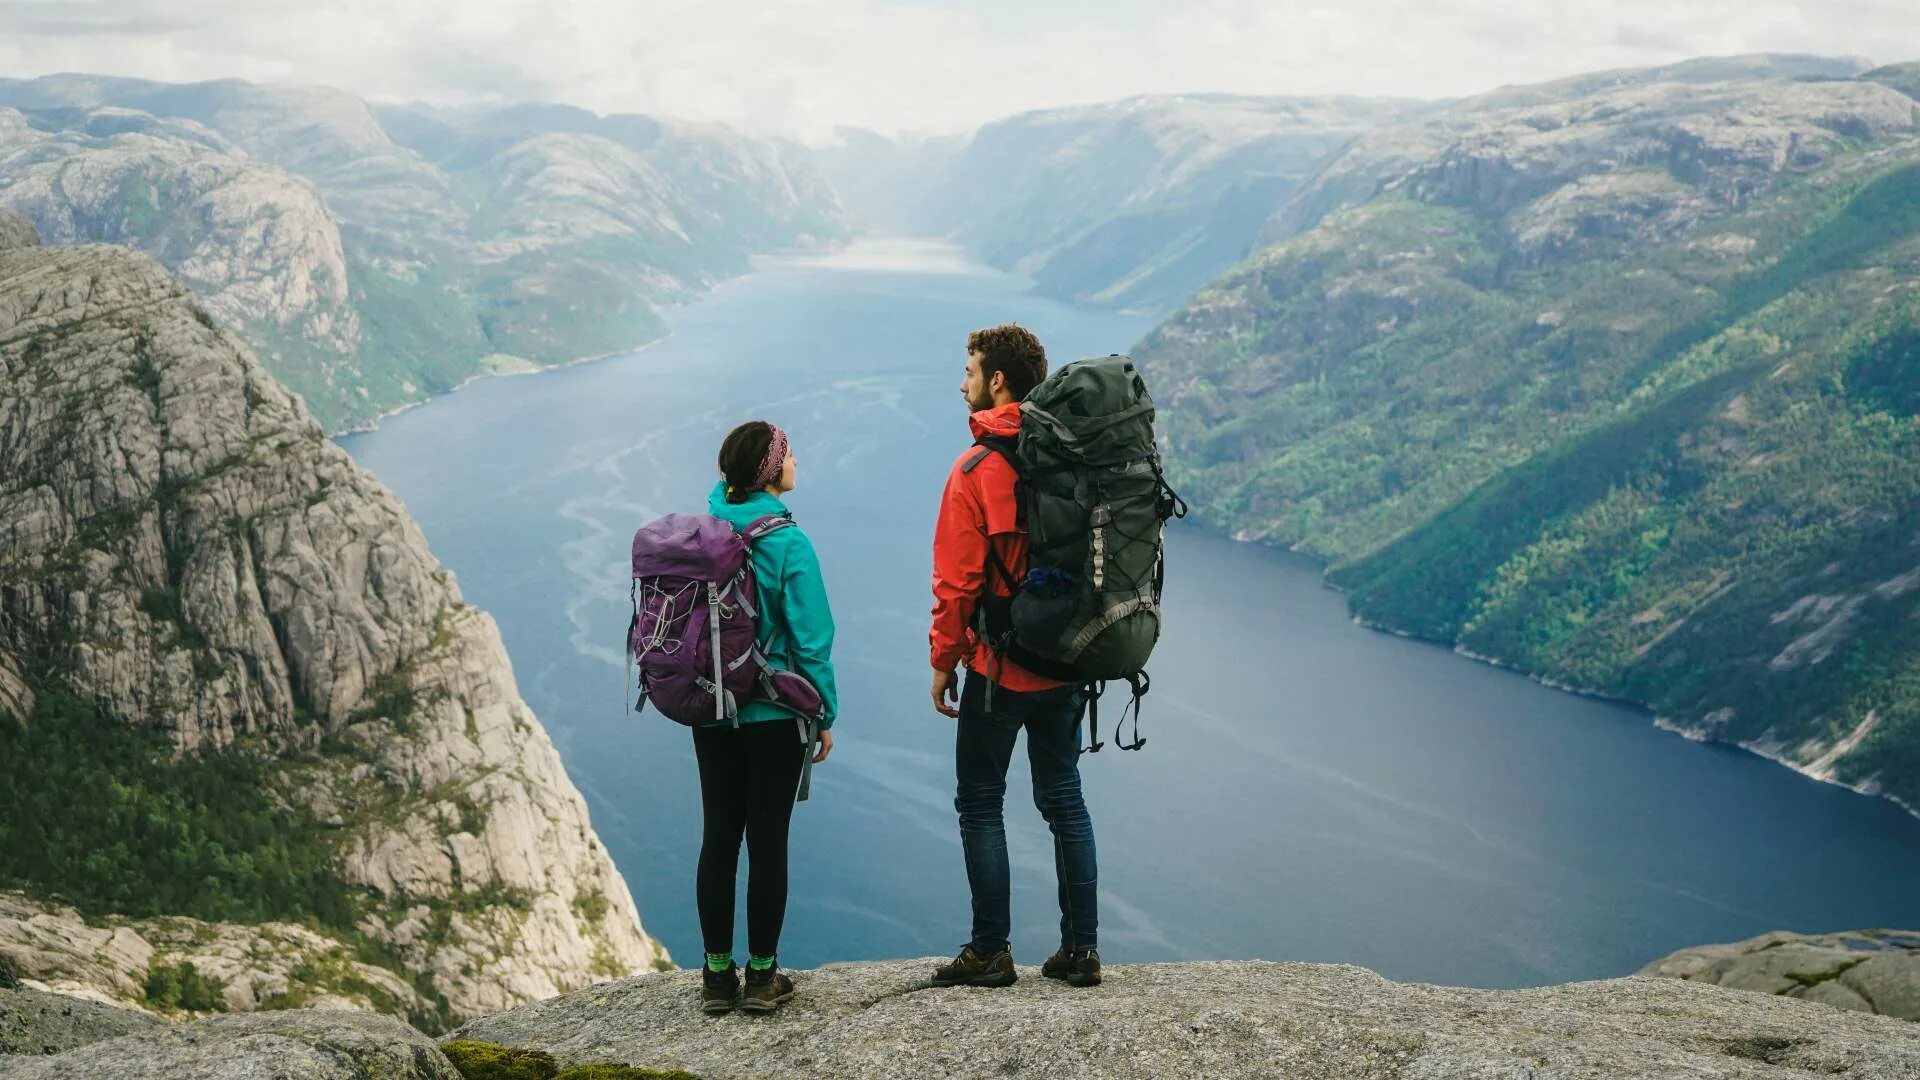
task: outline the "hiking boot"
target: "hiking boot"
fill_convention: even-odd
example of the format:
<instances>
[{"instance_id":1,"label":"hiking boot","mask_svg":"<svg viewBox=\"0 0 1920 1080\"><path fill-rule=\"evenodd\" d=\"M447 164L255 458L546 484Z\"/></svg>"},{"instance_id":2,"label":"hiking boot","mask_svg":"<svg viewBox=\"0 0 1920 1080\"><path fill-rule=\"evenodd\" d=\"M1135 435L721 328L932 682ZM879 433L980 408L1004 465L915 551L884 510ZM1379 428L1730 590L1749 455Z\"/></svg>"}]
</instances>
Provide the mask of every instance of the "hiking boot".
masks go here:
<instances>
[{"instance_id":1,"label":"hiking boot","mask_svg":"<svg viewBox=\"0 0 1920 1080\"><path fill-rule=\"evenodd\" d=\"M1042 966L1042 973L1044 977L1063 981L1074 987L1086 987L1098 985L1102 982L1100 959L1096 950L1071 951L1064 947L1047 959Z\"/></svg>"},{"instance_id":2,"label":"hiking boot","mask_svg":"<svg viewBox=\"0 0 1920 1080\"><path fill-rule=\"evenodd\" d=\"M962 949L956 959L937 968L931 981L937 987L965 986L988 987L1005 987L1016 983L1017 975L1009 948L1004 948L989 956L983 957L969 945Z\"/></svg>"},{"instance_id":3,"label":"hiking boot","mask_svg":"<svg viewBox=\"0 0 1920 1080\"><path fill-rule=\"evenodd\" d=\"M741 998L739 1007L744 1012L765 1014L772 1012L793 996L795 989L792 979L775 965L763 970L749 967L746 972L744 993Z\"/></svg>"},{"instance_id":4,"label":"hiking boot","mask_svg":"<svg viewBox=\"0 0 1920 1080\"><path fill-rule=\"evenodd\" d=\"M717 1015L729 1012L734 1008L740 993L738 968L730 963L726 970L717 972L702 965L703 981L701 1005L702 1011L710 1015Z\"/></svg>"}]
</instances>

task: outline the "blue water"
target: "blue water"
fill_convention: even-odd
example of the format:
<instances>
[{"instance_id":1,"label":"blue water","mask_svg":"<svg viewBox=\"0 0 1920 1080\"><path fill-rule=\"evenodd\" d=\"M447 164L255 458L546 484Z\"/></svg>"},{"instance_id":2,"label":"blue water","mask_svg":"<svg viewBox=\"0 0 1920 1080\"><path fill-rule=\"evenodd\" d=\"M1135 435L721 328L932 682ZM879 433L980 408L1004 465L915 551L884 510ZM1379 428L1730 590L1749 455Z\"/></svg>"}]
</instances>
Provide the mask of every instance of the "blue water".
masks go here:
<instances>
[{"instance_id":1,"label":"blue water","mask_svg":"<svg viewBox=\"0 0 1920 1080\"><path fill-rule=\"evenodd\" d=\"M1360 963L1397 979L1508 987L1620 975L1676 948L1783 928L1807 931L1920 923L1920 822L1891 805L1813 782L1742 752L1691 744L1655 729L1641 712L1566 695L1432 647L1357 628L1309 564L1181 525L1170 532L1166 635L1155 658L1142 753L1089 756L1083 771L1100 844L1104 956L1110 961L1244 957ZM689 735L658 716L623 714L628 541L634 527L658 513L702 507L724 430L750 416L773 418L794 436L800 488L788 500L819 548L840 625L841 744L794 821L793 888L782 959L792 965L951 952L967 938L967 896L951 801L951 725L927 704L928 540L944 470L969 443L959 385L968 330L1012 319L1039 332L1056 361L1124 349L1149 329L1144 320L1032 298L1018 281L914 245L866 245L837 258L777 261L675 315L670 339L630 357L473 385L342 442L402 497L468 596L499 619L525 696L551 732L651 930L683 961L701 953L691 885L700 826ZM1022 962L1042 958L1058 941L1050 842L1031 805L1018 755L1007 807L1015 875L1015 950Z\"/></svg>"}]
</instances>

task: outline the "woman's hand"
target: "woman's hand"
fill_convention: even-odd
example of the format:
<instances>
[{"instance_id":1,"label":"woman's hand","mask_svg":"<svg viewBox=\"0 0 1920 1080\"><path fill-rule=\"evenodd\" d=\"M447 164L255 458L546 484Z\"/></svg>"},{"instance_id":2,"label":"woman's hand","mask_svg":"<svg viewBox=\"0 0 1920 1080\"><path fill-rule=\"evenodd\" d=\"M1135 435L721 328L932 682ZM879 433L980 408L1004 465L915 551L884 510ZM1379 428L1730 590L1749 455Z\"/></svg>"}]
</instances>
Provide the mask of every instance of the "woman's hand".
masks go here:
<instances>
[{"instance_id":1,"label":"woman's hand","mask_svg":"<svg viewBox=\"0 0 1920 1080\"><path fill-rule=\"evenodd\" d=\"M830 730L821 730L819 734L818 748L812 760L814 764L822 763L827 760L834 746L834 740Z\"/></svg>"}]
</instances>

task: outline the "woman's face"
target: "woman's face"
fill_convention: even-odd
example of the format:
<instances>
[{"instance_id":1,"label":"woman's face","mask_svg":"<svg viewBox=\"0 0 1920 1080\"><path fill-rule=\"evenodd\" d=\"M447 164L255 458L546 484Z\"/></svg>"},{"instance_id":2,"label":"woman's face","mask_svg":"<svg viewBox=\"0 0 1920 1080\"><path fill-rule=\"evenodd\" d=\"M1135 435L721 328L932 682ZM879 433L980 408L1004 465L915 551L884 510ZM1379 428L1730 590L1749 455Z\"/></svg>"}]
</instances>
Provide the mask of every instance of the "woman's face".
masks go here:
<instances>
[{"instance_id":1,"label":"woman's face","mask_svg":"<svg viewBox=\"0 0 1920 1080\"><path fill-rule=\"evenodd\" d=\"M795 487L797 462L789 446L777 484L782 493L792 491Z\"/></svg>"}]
</instances>

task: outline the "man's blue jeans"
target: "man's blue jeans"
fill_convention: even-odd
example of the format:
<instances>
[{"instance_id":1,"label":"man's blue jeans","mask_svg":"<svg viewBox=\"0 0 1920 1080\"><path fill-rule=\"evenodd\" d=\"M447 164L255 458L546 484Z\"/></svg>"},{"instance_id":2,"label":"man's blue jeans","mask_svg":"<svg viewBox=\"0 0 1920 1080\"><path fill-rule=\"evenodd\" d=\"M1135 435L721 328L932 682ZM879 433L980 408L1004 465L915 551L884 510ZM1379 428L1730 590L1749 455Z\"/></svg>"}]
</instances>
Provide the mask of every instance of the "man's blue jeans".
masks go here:
<instances>
[{"instance_id":1,"label":"man's blue jeans","mask_svg":"<svg viewBox=\"0 0 1920 1080\"><path fill-rule=\"evenodd\" d=\"M1086 702L1084 691L1075 686L1033 693L1018 693L993 686L991 715L986 710L988 679L968 671L961 697L956 741L957 809L973 908L972 947L979 955L990 956L1007 947L1011 930L1009 858L1003 816L1006 779L1017 735L1025 729L1035 804L1052 831L1061 915L1062 945L1075 950L1094 949L1097 943L1097 866L1094 835L1083 797L1079 772L1079 725Z\"/></svg>"}]
</instances>

